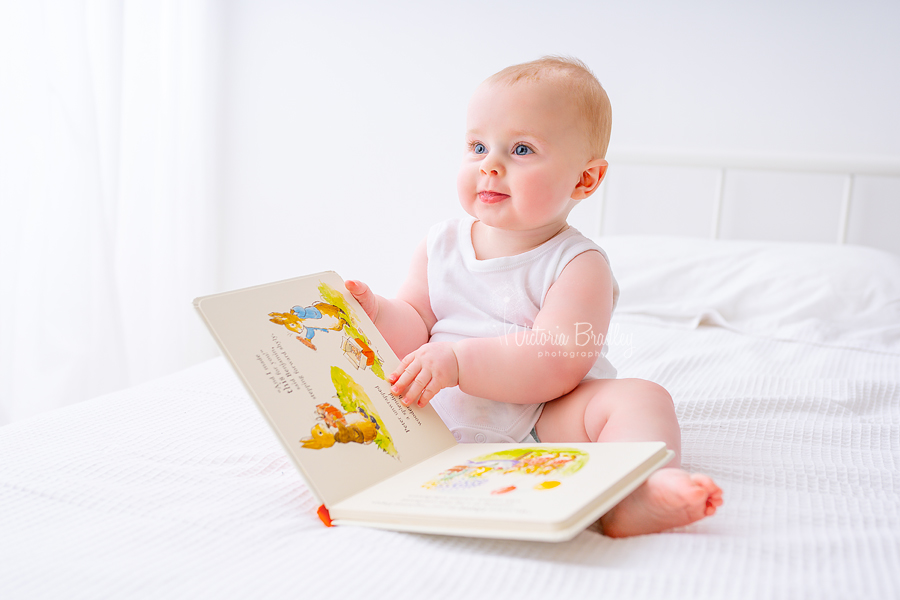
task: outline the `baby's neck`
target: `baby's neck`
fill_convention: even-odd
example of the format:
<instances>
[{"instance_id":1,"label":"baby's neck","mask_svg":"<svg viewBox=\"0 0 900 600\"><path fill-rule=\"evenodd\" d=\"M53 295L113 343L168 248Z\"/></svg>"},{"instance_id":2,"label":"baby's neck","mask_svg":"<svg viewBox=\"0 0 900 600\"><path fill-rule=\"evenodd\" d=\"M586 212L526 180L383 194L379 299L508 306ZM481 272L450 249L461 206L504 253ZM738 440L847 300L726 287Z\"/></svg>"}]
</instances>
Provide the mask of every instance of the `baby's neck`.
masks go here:
<instances>
[{"instance_id":1,"label":"baby's neck","mask_svg":"<svg viewBox=\"0 0 900 600\"><path fill-rule=\"evenodd\" d=\"M519 231L500 229L488 226L477 220L473 225L471 234L473 246L477 260L485 260L521 254L536 248L569 228L567 222L556 223L537 230Z\"/></svg>"}]
</instances>

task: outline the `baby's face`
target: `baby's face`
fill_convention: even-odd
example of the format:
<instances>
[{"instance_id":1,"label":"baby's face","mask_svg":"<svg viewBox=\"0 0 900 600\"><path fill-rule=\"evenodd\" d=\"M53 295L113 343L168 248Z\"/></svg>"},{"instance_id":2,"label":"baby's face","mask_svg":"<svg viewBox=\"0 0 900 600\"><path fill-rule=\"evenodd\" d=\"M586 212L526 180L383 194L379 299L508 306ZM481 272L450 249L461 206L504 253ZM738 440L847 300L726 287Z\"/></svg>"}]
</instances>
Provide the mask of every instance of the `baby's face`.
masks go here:
<instances>
[{"instance_id":1,"label":"baby's face","mask_svg":"<svg viewBox=\"0 0 900 600\"><path fill-rule=\"evenodd\" d=\"M582 118L574 105L551 84L546 82L519 82L513 85L485 83L477 90L470 103L467 116L466 149L457 181L459 198L464 210L487 225L508 230L527 231L564 226L567 215L576 202L572 195L590 158Z\"/></svg>"}]
</instances>

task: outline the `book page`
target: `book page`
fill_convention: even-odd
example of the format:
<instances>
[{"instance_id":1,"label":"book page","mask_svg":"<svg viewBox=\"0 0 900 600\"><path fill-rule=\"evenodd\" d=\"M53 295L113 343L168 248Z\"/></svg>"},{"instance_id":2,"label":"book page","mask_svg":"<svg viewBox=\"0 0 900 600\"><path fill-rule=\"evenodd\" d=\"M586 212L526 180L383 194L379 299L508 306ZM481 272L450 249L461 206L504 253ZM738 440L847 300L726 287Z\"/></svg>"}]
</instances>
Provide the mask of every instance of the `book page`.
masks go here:
<instances>
[{"instance_id":1,"label":"book page","mask_svg":"<svg viewBox=\"0 0 900 600\"><path fill-rule=\"evenodd\" d=\"M399 523L430 523L447 527L531 527L548 530L566 526L587 507L620 489L622 484L653 470L666 461L667 451L663 442L642 443L504 444L461 444L349 499L332 508L332 518L367 521L394 520Z\"/></svg>"},{"instance_id":2,"label":"book page","mask_svg":"<svg viewBox=\"0 0 900 600\"><path fill-rule=\"evenodd\" d=\"M197 299L195 303L225 353L312 489L328 506L456 444L455 439L431 407L407 408L391 392L386 378L400 362L358 303L345 289L342 280L333 271L319 274Z\"/></svg>"}]
</instances>

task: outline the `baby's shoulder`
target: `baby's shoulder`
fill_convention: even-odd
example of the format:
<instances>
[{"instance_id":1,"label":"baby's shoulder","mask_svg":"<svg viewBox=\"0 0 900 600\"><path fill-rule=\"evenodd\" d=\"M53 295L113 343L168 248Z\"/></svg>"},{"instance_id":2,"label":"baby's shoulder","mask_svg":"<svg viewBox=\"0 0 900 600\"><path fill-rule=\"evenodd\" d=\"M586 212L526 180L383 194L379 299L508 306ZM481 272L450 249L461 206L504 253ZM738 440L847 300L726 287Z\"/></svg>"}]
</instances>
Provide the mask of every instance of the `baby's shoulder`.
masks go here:
<instances>
[{"instance_id":1,"label":"baby's shoulder","mask_svg":"<svg viewBox=\"0 0 900 600\"><path fill-rule=\"evenodd\" d=\"M611 294L613 308L617 306L620 290L609 263L608 258L601 248L595 244L596 248L589 248L585 249L561 266L559 273L554 283L557 288L561 282L565 286L571 286L575 290L579 290L584 294L591 296Z\"/></svg>"},{"instance_id":2,"label":"baby's shoulder","mask_svg":"<svg viewBox=\"0 0 900 600\"><path fill-rule=\"evenodd\" d=\"M588 253L600 258L608 264L609 260L607 255L603 249L594 241L573 228L569 228L557 236L557 239L553 240L554 244L553 253L555 254L557 263L557 276L561 273L564 268L573 260L583 254Z\"/></svg>"},{"instance_id":3,"label":"baby's shoulder","mask_svg":"<svg viewBox=\"0 0 900 600\"><path fill-rule=\"evenodd\" d=\"M581 248L577 253L560 265L560 277L564 274L571 276L577 272L580 275L584 276L605 278L611 275L611 271L607 257L600 247L592 247Z\"/></svg>"}]
</instances>

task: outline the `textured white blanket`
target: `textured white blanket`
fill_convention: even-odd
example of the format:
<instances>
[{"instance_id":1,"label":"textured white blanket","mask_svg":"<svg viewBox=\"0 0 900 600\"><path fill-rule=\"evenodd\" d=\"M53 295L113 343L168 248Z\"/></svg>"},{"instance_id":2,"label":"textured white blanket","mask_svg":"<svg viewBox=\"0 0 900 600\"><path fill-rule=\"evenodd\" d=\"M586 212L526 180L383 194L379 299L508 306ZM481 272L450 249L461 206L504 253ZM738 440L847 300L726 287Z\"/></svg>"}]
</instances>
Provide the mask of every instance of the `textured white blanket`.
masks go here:
<instances>
[{"instance_id":1,"label":"textured white blanket","mask_svg":"<svg viewBox=\"0 0 900 600\"><path fill-rule=\"evenodd\" d=\"M663 383L675 397L682 426L685 467L712 475L725 491L726 504L716 516L681 530L615 541L588 531L562 545L403 534L349 527L326 529L314 515L315 503L276 440L222 358L169 377L0 429L0 598L266 598L374 597L418 600L422 598L867 598L900 598L900 358L886 354L756 338L714 327L684 330L617 318L610 333L610 355L623 377L637 376Z\"/></svg>"}]
</instances>

